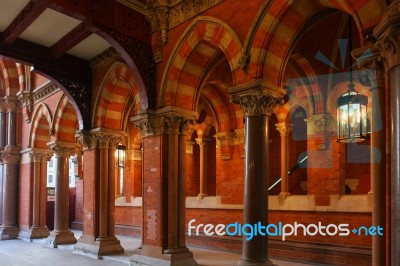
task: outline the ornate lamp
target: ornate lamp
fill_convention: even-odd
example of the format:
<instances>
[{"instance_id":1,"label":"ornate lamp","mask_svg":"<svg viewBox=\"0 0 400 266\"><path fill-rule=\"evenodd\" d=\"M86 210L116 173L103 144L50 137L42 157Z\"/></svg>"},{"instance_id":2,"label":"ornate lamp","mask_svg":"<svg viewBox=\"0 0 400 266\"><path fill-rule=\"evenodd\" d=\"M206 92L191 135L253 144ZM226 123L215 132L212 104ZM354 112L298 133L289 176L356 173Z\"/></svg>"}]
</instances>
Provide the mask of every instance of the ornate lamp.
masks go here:
<instances>
[{"instance_id":1,"label":"ornate lamp","mask_svg":"<svg viewBox=\"0 0 400 266\"><path fill-rule=\"evenodd\" d=\"M126 146L120 145L122 144L118 144L117 147L116 152L117 166L120 168L124 168L125 166L125 160Z\"/></svg>"},{"instance_id":2,"label":"ornate lamp","mask_svg":"<svg viewBox=\"0 0 400 266\"><path fill-rule=\"evenodd\" d=\"M356 91L355 92L352 73L352 58L351 54L352 46L352 39L351 16L349 19L349 31L350 61L350 65L348 90L346 93L339 97L337 105L337 127L338 141L347 143L354 142L361 142L367 138L367 108L368 100L367 96L361 94Z\"/></svg>"},{"instance_id":3,"label":"ornate lamp","mask_svg":"<svg viewBox=\"0 0 400 266\"><path fill-rule=\"evenodd\" d=\"M338 142L361 142L367 138L367 110L368 98L354 90L354 84L351 80L349 83L349 90L338 99L337 115L338 133Z\"/></svg>"}]
</instances>

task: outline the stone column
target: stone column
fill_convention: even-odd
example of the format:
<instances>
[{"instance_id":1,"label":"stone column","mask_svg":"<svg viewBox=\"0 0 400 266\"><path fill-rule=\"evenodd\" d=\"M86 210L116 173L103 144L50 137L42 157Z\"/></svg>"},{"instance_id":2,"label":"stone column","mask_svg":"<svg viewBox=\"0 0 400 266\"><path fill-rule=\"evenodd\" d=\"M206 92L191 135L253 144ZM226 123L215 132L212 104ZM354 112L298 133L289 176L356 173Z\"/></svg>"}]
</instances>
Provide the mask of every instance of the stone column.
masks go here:
<instances>
[{"instance_id":1,"label":"stone column","mask_svg":"<svg viewBox=\"0 0 400 266\"><path fill-rule=\"evenodd\" d=\"M16 147L16 141L17 129L16 125L17 121L17 115L18 101L15 97L5 96L5 106L7 110L6 119L7 120L6 127L7 134L6 145L3 151L1 151L1 155L3 163L3 195L2 225L0 228L0 233L1 239L12 239L17 237L19 232L18 221L18 165L20 157L19 153L20 149ZM0 135L4 133L2 129Z\"/></svg>"},{"instance_id":2,"label":"stone column","mask_svg":"<svg viewBox=\"0 0 400 266\"><path fill-rule=\"evenodd\" d=\"M130 120L142 131L143 141L143 215L142 248L136 250L130 260L132 265L184 265L190 266L197 265L192 254L185 245L185 159L186 151L185 135L188 124L195 120L197 116L195 113L174 107L168 107L157 111L142 113Z\"/></svg>"},{"instance_id":3,"label":"stone column","mask_svg":"<svg viewBox=\"0 0 400 266\"><path fill-rule=\"evenodd\" d=\"M285 197L286 196L290 195L289 190L289 179L288 181L289 175L288 176L289 167L289 157L288 150L289 152L288 141L288 135L291 129L289 124L284 123L279 123L275 125L277 129L280 132L281 140L281 190L280 195Z\"/></svg>"},{"instance_id":4,"label":"stone column","mask_svg":"<svg viewBox=\"0 0 400 266\"><path fill-rule=\"evenodd\" d=\"M390 174L390 198L391 209L390 218L391 224L390 232L384 232L390 236L391 240L390 247L386 248L390 251L390 262L386 261L387 265L397 266L400 265L400 175L400 63L400 45L398 36L400 35L400 1L397 0L389 5L381 21L374 29L373 34L377 40L376 45L380 50L380 56L383 60L385 67L386 74L389 78L390 92L390 127L391 131L390 136L391 169ZM375 188L373 188L373 196L375 193Z\"/></svg>"},{"instance_id":5,"label":"stone column","mask_svg":"<svg viewBox=\"0 0 400 266\"><path fill-rule=\"evenodd\" d=\"M4 165L3 168L3 196L2 200L3 204L2 217L2 224L0 227L0 239L4 240L17 238L19 232L18 221L18 212L17 214L18 206L18 165L20 157L19 150L15 147L11 146L7 146L1 153L1 157Z\"/></svg>"},{"instance_id":6,"label":"stone column","mask_svg":"<svg viewBox=\"0 0 400 266\"><path fill-rule=\"evenodd\" d=\"M45 238L49 236L49 231L46 225L46 215L47 193L47 171L43 171L44 169L43 165L47 166L47 162L51 157L50 151L30 150L29 156L32 166L33 183L32 196L32 223L27 237L30 239L41 238Z\"/></svg>"},{"instance_id":7,"label":"stone column","mask_svg":"<svg viewBox=\"0 0 400 266\"><path fill-rule=\"evenodd\" d=\"M6 107L4 102L1 98L0 101L0 152L3 150L6 145ZM0 199L4 198L3 197L3 162L0 158ZM1 201L0 204L0 226L2 223L2 219L3 201Z\"/></svg>"},{"instance_id":8,"label":"stone column","mask_svg":"<svg viewBox=\"0 0 400 266\"><path fill-rule=\"evenodd\" d=\"M73 244L77 242L76 238L69 228L69 166L68 168L69 161L69 157L74 154L77 147L75 143L56 141L48 143L49 147L54 154L55 176L55 205L54 230L50 234L48 240L51 246L56 247L61 244Z\"/></svg>"},{"instance_id":9,"label":"stone column","mask_svg":"<svg viewBox=\"0 0 400 266\"><path fill-rule=\"evenodd\" d=\"M97 128L87 132L81 132L77 135L84 147L84 158L92 159L91 166L85 163L85 169L89 170L85 174L85 179L84 194L88 196L89 203L85 199L84 206L83 234L74 248L74 253L94 255L99 258L104 255L124 252L119 240L115 236L115 220L114 216L115 202L115 150L118 142L123 142L126 134L124 132L102 128Z\"/></svg>"},{"instance_id":10,"label":"stone column","mask_svg":"<svg viewBox=\"0 0 400 266\"><path fill-rule=\"evenodd\" d=\"M372 111L370 116L369 114L371 132L370 136L371 150L371 188L370 193L372 196L372 225L384 228L384 236L377 235L372 238L372 265L386 265L386 237L389 237L386 226L386 148L386 130L385 121L386 117L385 98L385 72L382 63L379 59L379 51L375 46L371 45L352 51L356 58L360 57L366 50L370 50L373 55L368 59L362 61L361 65L368 68L363 71L363 78L361 79L365 86L371 87L371 102Z\"/></svg>"},{"instance_id":11,"label":"stone column","mask_svg":"<svg viewBox=\"0 0 400 266\"><path fill-rule=\"evenodd\" d=\"M268 120L273 111L276 106L283 103L283 97L284 90L277 88L269 88L261 81L255 81L255 82L231 88L227 91L231 94L231 102L241 105L245 118L245 176L243 223L252 225L260 223L266 226L268 222L268 175L269 159L268 155L269 151L268 146ZM268 236L258 235L249 240L243 239L242 258L237 265L273 265L268 256Z\"/></svg>"},{"instance_id":12,"label":"stone column","mask_svg":"<svg viewBox=\"0 0 400 266\"><path fill-rule=\"evenodd\" d=\"M200 185L198 197L201 199L206 196L207 196L206 190L207 174L207 157L206 159L207 153L207 147L208 141L201 138L197 138L196 141L200 148L199 150L200 152L199 156L200 162Z\"/></svg>"}]
</instances>

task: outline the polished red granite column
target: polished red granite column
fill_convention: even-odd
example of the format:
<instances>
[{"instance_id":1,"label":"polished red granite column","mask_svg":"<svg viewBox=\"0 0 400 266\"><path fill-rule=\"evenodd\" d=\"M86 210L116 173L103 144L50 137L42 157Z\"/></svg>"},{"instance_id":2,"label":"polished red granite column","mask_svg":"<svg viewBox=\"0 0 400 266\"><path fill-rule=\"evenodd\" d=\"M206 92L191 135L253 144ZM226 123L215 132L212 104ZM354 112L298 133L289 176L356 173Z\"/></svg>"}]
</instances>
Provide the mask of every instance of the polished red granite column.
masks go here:
<instances>
[{"instance_id":1,"label":"polished red granite column","mask_svg":"<svg viewBox=\"0 0 400 266\"><path fill-rule=\"evenodd\" d=\"M0 101L0 152L3 150L6 145L6 107L4 102L1 98ZM3 162L0 157L0 199L4 198L3 197ZM1 199L0 206L0 226L2 223L3 201Z\"/></svg>"},{"instance_id":2,"label":"polished red granite column","mask_svg":"<svg viewBox=\"0 0 400 266\"><path fill-rule=\"evenodd\" d=\"M7 122L6 125L7 136L6 141L6 145L3 151L1 151L1 156L3 163L3 186L2 201L3 205L2 214L2 224L0 228L0 240L17 238L19 232L18 217L18 173L20 154L20 148L16 146L16 141L17 129L16 131L17 116L18 100L14 97L6 96L5 99L7 112L6 117ZM1 135L5 132L1 131Z\"/></svg>"},{"instance_id":3,"label":"polished red granite column","mask_svg":"<svg viewBox=\"0 0 400 266\"><path fill-rule=\"evenodd\" d=\"M268 174L269 160L268 155L269 151L268 146L268 120L274 109L278 105L283 103L282 96L285 90L268 88L262 81L256 81L251 83L231 88L229 90L232 102L240 105L243 111L245 118L245 163L244 184L245 182L244 195L243 224L250 224L252 225L260 223L264 226L268 224ZM242 259L238 263L238 265L254 266L259 265L273 265L268 256L268 237L259 234L246 241L246 236L243 237Z\"/></svg>"},{"instance_id":4,"label":"polished red granite column","mask_svg":"<svg viewBox=\"0 0 400 266\"><path fill-rule=\"evenodd\" d=\"M32 223L28 235L23 235L30 239L41 238L45 238L49 236L49 231L46 225L46 214L47 192L47 171L44 171L43 163L47 166L47 162L51 157L50 151L36 150L31 150L29 153L29 157L31 161L32 167L33 182L32 197Z\"/></svg>"},{"instance_id":5,"label":"polished red granite column","mask_svg":"<svg viewBox=\"0 0 400 266\"><path fill-rule=\"evenodd\" d=\"M390 250L390 261L387 261L383 264L383 254L378 254L373 251L373 265L395 265L400 265L400 170L400 64L400 60L399 56L400 52L400 41L398 37L400 34L400 0L394 0L388 7L380 22L374 29L373 34L377 41L375 45L380 51L378 58L385 65L385 72L388 77L387 83L390 87L390 145L390 153L391 157L390 168L390 198L391 212L385 217L390 217L390 247L386 247L386 250ZM384 199L378 199L374 197L381 197L384 192L381 182L377 181L373 183L373 199L375 205L377 203L382 204ZM383 95L383 93L378 84L378 90L374 89L373 94ZM383 206L378 206L383 209L378 211L380 215L384 215ZM383 99L379 99L379 102L383 105ZM383 241L383 239L379 238L374 241ZM378 137L375 141L381 142ZM378 78L383 78L381 73ZM375 242L373 242L373 247L375 247ZM378 246L378 251L382 248ZM385 235L389 234L386 230ZM379 117L375 114L375 118ZM373 169L375 173L377 169Z\"/></svg>"},{"instance_id":6,"label":"polished red granite column","mask_svg":"<svg viewBox=\"0 0 400 266\"><path fill-rule=\"evenodd\" d=\"M76 152L76 143L71 143L58 141L54 141L47 144L54 154L55 176L55 200L54 223L54 229L48 238L51 246L56 247L61 244L75 244L77 241L73 233L69 228L69 157Z\"/></svg>"}]
</instances>

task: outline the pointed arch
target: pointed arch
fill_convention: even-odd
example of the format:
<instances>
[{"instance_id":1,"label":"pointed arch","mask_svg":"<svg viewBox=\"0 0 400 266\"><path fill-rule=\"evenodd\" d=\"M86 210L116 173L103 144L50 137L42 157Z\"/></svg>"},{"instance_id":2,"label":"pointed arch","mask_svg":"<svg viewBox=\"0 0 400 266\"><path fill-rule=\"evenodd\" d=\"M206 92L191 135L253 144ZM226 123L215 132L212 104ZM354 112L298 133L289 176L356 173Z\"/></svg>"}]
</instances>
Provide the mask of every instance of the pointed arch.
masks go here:
<instances>
[{"instance_id":1,"label":"pointed arch","mask_svg":"<svg viewBox=\"0 0 400 266\"><path fill-rule=\"evenodd\" d=\"M127 65L121 62L116 62L110 67L101 84L100 89L95 102L92 120L92 127L102 127L122 130L124 126L124 119L127 113L130 113L133 104L136 111L147 107L142 104L141 98L137 84L132 72L127 66Z\"/></svg>"},{"instance_id":2,"label":"pointed arch","mask_svg":"<svg viewBox=\"0 0 400 266\"><path fill-rule=\"evenodd\" d=\"M239 62L243 45L233 30L225 23L214 18L199 16L187 28L180 39L176 44L171 56L168 61L166 69L162 78L159 99L160 106L174 105L191 110L195 109L195 97L198 83L206 68L215 57L222 52L229 64L232 75L232 79L234 84L241 79L242 71L240 71L240 66Z\"/></svg>"},{"instance_id":3,"label":"pointed arch","mask_svg":"<svg viewBox=\"0 0 400 266\"><path fill-rule=\"evenodd\" d=\"M75 133L77 129L78 125L78 120L75 109L69 101L65 94L63 94L60 99L57 105L56 111L53 122L54 136L55 140L70 142L75 142Z\"/></svg>"},{"instance_id":4,"label":"pointed arch","mask_svg":"<svg viewBox=\"0 0 400 266\"><path fill-rule=\"evenodd\" d=\"M51 127L52 123L52 117L48 107L43 103L39 103L33 113L30 131L29 138L29 146L32 148L41 148L48 149L47 144L50 140L50 135L52 131L53 131Z\"/></svg>"},{"instance_id":5,"label":"pointed arch","mask_svg":"<svg viewBox=\"0 0 400 266\"><path fill-rule=\"evenodd\" d=\"M19 91L20 85L18 72L16 63L14 61L8 60L4 58L0 58L0 66L2 75L4 79L5 90L4 93L5 94L1 93L2 96L16 96L17 92Z\"/></svg>"},{"instance_id":6,"label":"pointed arch","mask_svg":"<svg viewBox=\"0 0 400 266\"><path fill-rule=\"evenodd\" d=\"M244 54L251 55L248 67L248 73L251 77L264 78L267 82L278 86L282 86L282 79L285 67L289 57L294 41L307 24L314 14L325 8L337 9L349 14L353 17L360 33L360 39L363 40L363 33L369 30L380 21L382 15L386 7L385 1L381 0L353 1L348 0L342 1L325 1L321 0L315 1L309 0L299 1L292 0L288 1L266 1L260 10L247 37L244 47Z\"/></svg>"}]
</instances>

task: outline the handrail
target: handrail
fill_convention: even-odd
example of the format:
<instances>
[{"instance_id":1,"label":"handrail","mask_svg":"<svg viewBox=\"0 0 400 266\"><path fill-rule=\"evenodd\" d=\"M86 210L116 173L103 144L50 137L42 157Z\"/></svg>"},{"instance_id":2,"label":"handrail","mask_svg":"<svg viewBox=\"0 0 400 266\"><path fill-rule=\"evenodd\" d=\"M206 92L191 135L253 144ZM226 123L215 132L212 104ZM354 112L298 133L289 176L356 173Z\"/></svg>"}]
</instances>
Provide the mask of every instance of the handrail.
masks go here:
<instances>
[{"instance_id":1,"label":"handrail","mask_svg":"<svg viewBox=\"0 0 400 266\"><path fill-rule=\"evenodd\" d=\"M290 168L288 172L288 176L289 176L299 168L300 168L300 165L306 161L308 157L308 155L306 155L306 156ZM282 181L282 177L278 177L276 181L269 187L268 191L270 191L272 189Z\"/></svg>"}]
</instances>

